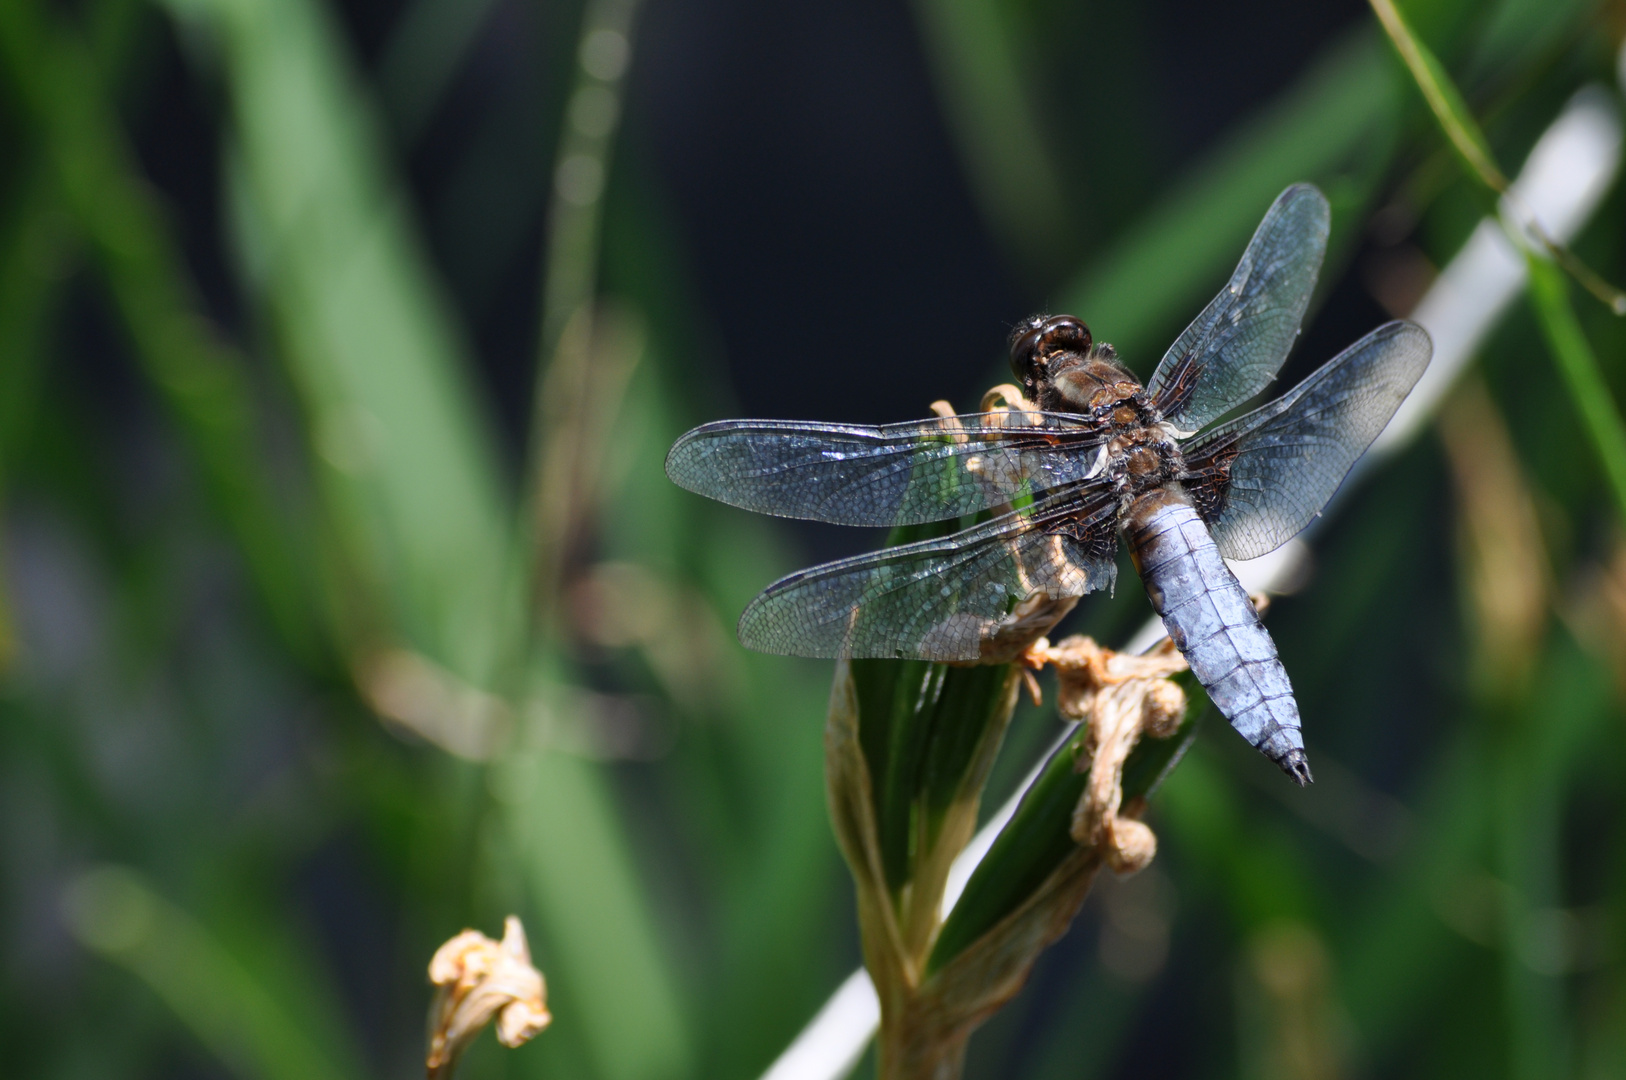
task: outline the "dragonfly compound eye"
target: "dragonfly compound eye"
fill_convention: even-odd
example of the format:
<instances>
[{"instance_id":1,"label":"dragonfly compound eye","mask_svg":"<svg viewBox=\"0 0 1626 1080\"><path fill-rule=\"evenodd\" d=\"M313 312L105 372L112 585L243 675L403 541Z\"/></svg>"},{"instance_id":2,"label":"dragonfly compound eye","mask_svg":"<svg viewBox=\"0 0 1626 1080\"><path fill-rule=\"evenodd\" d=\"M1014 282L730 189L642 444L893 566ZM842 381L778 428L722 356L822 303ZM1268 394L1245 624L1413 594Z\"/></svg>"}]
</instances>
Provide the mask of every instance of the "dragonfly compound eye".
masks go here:
<instances>
[{"instance_id":1,"label":"dragonfly compound eye","mask_svg":"<svg viewBox=\"0 0 1626 1080\"><path fill-rule=\"evenodd\" d=\"M1042 377L1044 364L1053 354L1066 351L1083 355L1088 354L1092 344L1091 332L1083 321L1068 315L1034 316L1020 324L1012 336L1010 348L1010 363L1014 374L1026 384Z\"/></svg>"}]
</instances>

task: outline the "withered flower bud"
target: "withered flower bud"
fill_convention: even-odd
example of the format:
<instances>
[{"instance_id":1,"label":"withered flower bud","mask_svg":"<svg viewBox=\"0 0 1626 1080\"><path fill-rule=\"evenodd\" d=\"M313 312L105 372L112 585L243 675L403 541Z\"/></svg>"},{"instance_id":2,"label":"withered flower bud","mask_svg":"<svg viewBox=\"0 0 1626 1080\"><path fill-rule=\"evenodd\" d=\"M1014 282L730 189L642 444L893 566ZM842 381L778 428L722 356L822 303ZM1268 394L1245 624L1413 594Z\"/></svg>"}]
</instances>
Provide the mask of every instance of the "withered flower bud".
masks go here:
<instances>
[{"instance_id":1,"label":"withered flower bud","mask_svg":"<svg viewBox=\"0 0 1626 1080\"><path fill-rule=\"evenodd\" d=\"M495 1016L498 1040L506 1047L517 1047L545 1029L552 1020L546 1005L544 977L532 964L525 932L517 916L507 917L502 942L493 941L477 931L465 930L438 948L429 965L430 982L439 988L430 1013L430 1037L426 1063L429 1080L450 1077L460 1055L480 1032Z\"/></svg>"},{"instance_id":2,"label":"withered flower bud","mask_svg":"<svg viewBox=\"0 0 1626 1080\"><path fill-rule=\"evenodd\" d=\"M1054 665L1059 679L1058 706L1062 716L1085 723L1088 757L1079 763L1090 771L1085 791L1075 811L1072 832L1077 843L1098 848L1105 863L1117 873L1136 873L1156 856L1156 838L1151 829L1137 819L1143 807L1138 799L1123 806L1122 770L1130 752L1141 737L1167 738L1177 730L1187 714L1187 695L1170 677L1186 668L1186 662L1167 640L1146 654L1137 657L1102 648L1087 637L1074 636L1055 644L1039 641L1024 654L1028 663Z\"/></svg>"}]
</instances>

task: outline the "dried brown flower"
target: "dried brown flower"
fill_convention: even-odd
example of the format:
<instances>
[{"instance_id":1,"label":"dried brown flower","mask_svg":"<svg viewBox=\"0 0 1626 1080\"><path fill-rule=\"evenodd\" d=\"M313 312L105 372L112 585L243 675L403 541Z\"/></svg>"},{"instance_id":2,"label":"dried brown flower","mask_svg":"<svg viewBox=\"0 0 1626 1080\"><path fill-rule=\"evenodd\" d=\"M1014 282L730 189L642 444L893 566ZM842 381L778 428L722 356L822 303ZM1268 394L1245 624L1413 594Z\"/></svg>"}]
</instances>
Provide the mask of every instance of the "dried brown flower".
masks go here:
<instances>
[{"instance_id":1,"label":"dried brown flower","mask_svg":"<svg viewBox=\"0 0 1626 1080\"><path fill-rule=\"evenodd\" d=\"M1077 843L1098 848L1105 863L1119 874L1142 870L1156 854L1156 839L1150 828L1136 819L1144 807L1138 799L1123 807L1122 772L1127 756L1143 735L1164 739L1175 733L1185 716L1187 703L1184 691L1168 677L1188 668L1185 660L1167 638L1147 653L1139 656L1106 650L1087 637L1074 635L1053 646L1042 639L1026 652L1026 661L1035 666L1054 665L1059 679L1058 709L1063 716L1087 724L1089 782L1075 811L1072 832Z\"/></svg>"},{"instance_id":2,"label":"dried brown flower","mask_svg":"<svg viewBox=\"0 0 1626 1080\"><path fill-rule=\"evenodd\" d=\"M546 1028L552 1019L546 1006L544 977L532 964L525 932L519 918L510 916L506 920L501 943L468 929L441 945L429 964L430 981L439 989L430 1013L430 1036L426 1063L429 1080L451 1077L459 1056L495 1016L498 1040L505 1046L516 1048Z\"/></svg>"}]
</instances>

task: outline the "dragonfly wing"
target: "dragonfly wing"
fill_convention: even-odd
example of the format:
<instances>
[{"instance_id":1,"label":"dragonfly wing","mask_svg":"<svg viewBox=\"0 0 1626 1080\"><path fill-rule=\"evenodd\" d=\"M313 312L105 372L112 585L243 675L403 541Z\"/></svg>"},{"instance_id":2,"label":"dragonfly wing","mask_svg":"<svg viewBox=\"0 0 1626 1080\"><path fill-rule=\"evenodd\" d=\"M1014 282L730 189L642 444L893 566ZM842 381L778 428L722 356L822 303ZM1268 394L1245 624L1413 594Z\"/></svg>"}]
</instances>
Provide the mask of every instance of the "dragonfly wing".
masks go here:
<instances>
[{"instance_id":1,"label":"dragonfly wing","mask_svg":"<svg viewBox=\"0 0 1626 1080\"><path fill-rule=\"evenodd\" d=\"M1189 471L1185 483L1206 518L1210 532L1225 558L1252 559L1277 548L1302 530L1321 511L1355 463L1388 422L1429 363L1433 346L1426 332L1414 324L1397 321L1381 326L1339 354L1282 398L1214 430L1185 452Z\"/></svg>"},{"instance_id":2,"label":"dragonfly wing","mask_svg":"<svg viewBox=\"0 0 1626 1080\"><path fill-rule=\"evenodd\" d=\"M1009 503L1021 496L1085 479L1096 459L1101 436L1086 418L1061 414L1013 411L959 416L873 427L790 421L721 421L696 428L677 440L665 463L670 478L684 488L729 504L762 513L851 525L888 526L936 521Z\"/></svg>"},{"instance_id":3,"label":"dragonfly wing","mask_svg":"<svg viewBox=\"0 0 1626 1080\"><path fill-rule=\"evenodd\" d=\"M1148 391L1166 418L1179 429L1194 432L1258 394L1274 379L1295 339L1317 279L1327 243L1330 213L1326 198L1312 185L1300 184L1287 188L1276 200L1257 229L1229 282L1169 348L1148 385Z\"/></svg>"},{"instance_id":4,"label":"dragonfly wing","mask_svg":"<svg viewBox=\"0 0 1626 1080\"><path fill-rule=\"evenodd\" d=\"M1050 598L1075 597L1112 585L1115 575L1115 501L1107 494L1092 492L1082 497L1053 498L944 538L909 544L804 570L773 583L748 606L739 623L739 637L746 646L762 652L820 658L851 657L915 658L938 661L975 660L1019 602L1035 592Z\"/></svg>"}]
</instances>

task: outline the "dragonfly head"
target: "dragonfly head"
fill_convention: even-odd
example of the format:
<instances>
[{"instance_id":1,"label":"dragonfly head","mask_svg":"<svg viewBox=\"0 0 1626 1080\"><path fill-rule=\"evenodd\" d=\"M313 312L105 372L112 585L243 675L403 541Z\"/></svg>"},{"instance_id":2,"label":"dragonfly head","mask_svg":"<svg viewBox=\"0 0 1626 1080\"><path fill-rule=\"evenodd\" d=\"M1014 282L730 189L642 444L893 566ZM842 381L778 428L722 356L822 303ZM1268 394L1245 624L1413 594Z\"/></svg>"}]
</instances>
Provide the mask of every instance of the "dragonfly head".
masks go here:
<instances>
[{"instance_id":1,"label":"dragonfly head","mask_svg":"<svg viewBox=\"0 0 1626 1080\"><path fill-rule=\"evenodd\" d=\"M1010 360L1013 372L1021 382L1025 395L1045 410L1086 413L1134 393L1140 386L1117 360L1115 352L1106 344L1095 344L1088 326L1081 320L1069 315L1042 316L1033 316L1017 326L1010 339Z\"/></svg>"},{"instance_id":2,"label":"dragonfly head","mask_svg":"<svg viewBox=\"0 0 1626 1080\"><path fill-rule=\"evenodd\" d=\"M1080 358L1088 357L1094 341L1088 326L1081 320L1069 315L1044 316L1036 314L1018 324L1010 336L1010 362L1013 373L1022 383L1024 390L1029 391L1046 378L1050 361L1062 352Z\"/></svg>"}]
</instances>

